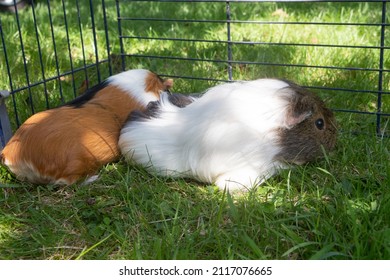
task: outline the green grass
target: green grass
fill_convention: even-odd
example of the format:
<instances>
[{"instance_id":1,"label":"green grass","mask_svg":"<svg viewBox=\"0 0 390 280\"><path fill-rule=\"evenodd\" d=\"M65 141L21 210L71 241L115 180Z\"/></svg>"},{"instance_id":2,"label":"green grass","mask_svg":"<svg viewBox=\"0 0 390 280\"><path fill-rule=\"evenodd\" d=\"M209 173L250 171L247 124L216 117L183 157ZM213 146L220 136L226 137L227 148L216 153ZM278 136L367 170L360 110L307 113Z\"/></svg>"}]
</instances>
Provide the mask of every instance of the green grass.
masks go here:
<instances>
[{"instance_id":1,"label":"green grass","mask_svg":"<svg viewBox=\"0 0 390 280\"><path fill-rule=\"evenodd\" d=\"M219 191L217 187L186 180L174 180L151 176L141 168L120 162L107 165L101 170L101 179L88 186L75 184L69 187L37 186L18 182L0 165L0 259L390 259L390 139L375 137L375 116L335 113L341 130L336 150L323 160L284 171L261 186L246 193L232 195ZM275 21L280 19L288 21L378 22L380 18L380 3L362 4L341 3L288 4L260 3L231 4L233 19ZM354 45L378 45L380 28L365 26L337 26L232 24L233 41L262 41ZM232 45L233 60L242 61L377 68L379 50L363 49L257 45ZM234 79L249 79L268 76L284 77L308 86L327 86L360 90L376 90L379 74L369 71L349 71L232 63ZM226 24L131 21L123 21L123 31L125 35L226 40ZM134 55L152 55L222 60L227 58L227 44L160 41L125 39L125 52ZM136 3L128 1L120 4L122 15L141 17L140 11L145 11L145 18L225 19L224 3ZM140 58L133 56L126 59L127 68L144 67L166 75L227 80L227 64L223 63ZM59 89L61 85L65 100L72 99L85 76L83 71L47 83L47 99L43 93L43 85L19 92L14 96L21 122L31 115L31 105L26 100L31 92L35 111L44 110L48 100L50 107L60 104ZM317 90L331 108L376 112L376 94ZM12 15L1 14L1 22L10 56L14 90L26 84L18 35ZM25 43L30 82L40 81L42 77L31 12L21 11L23 39ZM62 10L60 1L51 1L57 47L61 74L70 69ZM84 58L79 39L76 8L65 1L68 11L69 31L74 67L82 66ZM55 57L50 38L50 28L39 25L45 77L56 76ZM94 63L94 50L89 7L82 6L82 19L86 64ZM118 54L120 50L117 33L115 2L107 0L111 53ZM216 83L211 81L176 79L175 92L199 92ZM100 3L94 6L97 30L99 58L107 58ZM0 57L0 88L10 88L2 51ZM37 21L43 21L47 14L46 4L39 2L36 7ZM88 69L90 82L97 82L96 70ZM389 112L390 98L385 94L383 112ZM107 65L100 65L102 77L108 75ZM390 65L390 56L385 51L385 66ZM389 91L389 79L384 78L384 90ZM119 71L119 66L114 63L114 72ZM11 117L15 119L15 112L11 110ZM13 108L12 99L7 106ZM348 131L360 131L357 135Z\"/></svg>"}]
</instances>

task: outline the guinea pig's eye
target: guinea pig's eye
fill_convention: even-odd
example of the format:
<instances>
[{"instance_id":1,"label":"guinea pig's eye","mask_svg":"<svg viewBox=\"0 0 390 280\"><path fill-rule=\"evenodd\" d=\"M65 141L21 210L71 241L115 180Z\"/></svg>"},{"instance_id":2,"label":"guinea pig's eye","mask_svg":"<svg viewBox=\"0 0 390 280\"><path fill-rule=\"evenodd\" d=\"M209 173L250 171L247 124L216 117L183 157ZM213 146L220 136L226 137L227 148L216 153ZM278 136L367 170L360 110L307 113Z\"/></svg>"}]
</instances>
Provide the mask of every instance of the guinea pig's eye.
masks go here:
<instances>
[{"instance_id":1,"label":"guinea pig's eye","mask_svg":"<svg viewBox=\"0 0 390 280\"><path fill-rule=\"evenodd\" d=\"M315 123L316 127L320 130L322 130L324 127L324 120L320 118L316 120Z\"/></svg>"}]
</instances>

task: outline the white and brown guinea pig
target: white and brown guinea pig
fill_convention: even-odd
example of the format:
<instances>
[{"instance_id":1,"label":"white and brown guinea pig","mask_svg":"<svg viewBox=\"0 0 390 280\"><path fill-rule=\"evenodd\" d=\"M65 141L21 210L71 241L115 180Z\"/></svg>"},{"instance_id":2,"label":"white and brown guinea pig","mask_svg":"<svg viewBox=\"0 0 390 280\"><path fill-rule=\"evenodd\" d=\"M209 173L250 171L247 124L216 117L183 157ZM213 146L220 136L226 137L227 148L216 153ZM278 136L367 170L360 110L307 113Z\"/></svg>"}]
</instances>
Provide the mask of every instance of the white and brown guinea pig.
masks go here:
<instances>
[{"instance_id":1,"label":"white and brown guinea pig","mask_svg":"<svg viewBox=\"0 0 390 280\"><path fill-rule=\"evenodd\" d=\"M68 185L96 174L100 167L119 158L120 154L118 143L119 134L130 113L135 110L145 110L148 103L159 99L161 93L171 87L173 83L171 79L163 80L155 74L147 70L137 69L127 71L110 77L104 82L90 89L86 93L72 101L60 107L35 114L24 122L2 151L2 162L15 174L18 179L28 181L32 183L46 183Z\"/></svg>"},{"instance_id":2,"label":"white and brown guinea pig","mask_svg":"<svg viewBox=\"0 0 390 280\"><path fill-rule=\"evenodd\" d=\"M185 106L176 106L176 103L185 104L185 96L172 98L169 94L163 94L159 102L153 102L149 105L147 114L133 114L131 120L123 127L119 140L120 149L128 161L143 165L150 171L162 176L189 177L202 182L213 183L222 189L232 190L249 188L259 184L282 168L286 168L291 164L303 164L323 155L323 148L328 151L335 147L336 139L336 124L332 113L316 95L290 82L276 79L258 79L260 80L229 83L216 86L210 89L197 99L192 97L187 100L189 104Z\"/></svg>"}]
</instances>

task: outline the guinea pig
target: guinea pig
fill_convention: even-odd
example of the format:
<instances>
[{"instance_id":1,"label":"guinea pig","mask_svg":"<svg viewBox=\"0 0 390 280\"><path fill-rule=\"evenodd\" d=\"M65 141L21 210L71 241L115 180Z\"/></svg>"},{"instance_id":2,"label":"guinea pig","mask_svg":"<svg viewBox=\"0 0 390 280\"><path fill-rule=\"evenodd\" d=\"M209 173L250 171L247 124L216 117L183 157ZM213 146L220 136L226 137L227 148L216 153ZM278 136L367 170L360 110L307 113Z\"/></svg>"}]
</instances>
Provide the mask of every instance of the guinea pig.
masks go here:
<instances>
[{"instance_id":1,"label":"guinea pig","mask_svg":"<svg viewBox=\"0 0 390 280\"><path fill-rule=\"evenodd\" d=\"M25 180L32 183L47 184L69 185L81 180L95 175L102 166L118 159L120 155L118 144L119 134L130 113L135 110L140 111L145 110L148 103L159 99L161 92L170 89L173 83L171 79L163 80L154 73L143 69L137 69L120 73L112 76L100 84L90 89L84 94L62 106L35 114L25 121L16 132L4 148L1 154L3 164L21 180Z\"/></svg>"},{"instance_id":2,"label":"guinea pig","mask_svg":"<svg viewBox=\"0 0 390 280\"><path fill-rule=\"evenodd\" d=\"M146 113L133 115L130 122L126 123L121 131L119 139L119 148L127 161L142 165L155 174L174 177L188 177L202 182L215 184L221 189L234 190L247 189L260 184L279 170L294 164L303 164L323 155L323 150L329 151L334 148L336 141L336 123L333 115L320 98L307 90L291 82L277 79L258 79L258 80L228 83L211 88L198 98L190 97L182 108L175 105L175 99L165 92L158 102L151 103Z\"/></svg>"}]
</instances>

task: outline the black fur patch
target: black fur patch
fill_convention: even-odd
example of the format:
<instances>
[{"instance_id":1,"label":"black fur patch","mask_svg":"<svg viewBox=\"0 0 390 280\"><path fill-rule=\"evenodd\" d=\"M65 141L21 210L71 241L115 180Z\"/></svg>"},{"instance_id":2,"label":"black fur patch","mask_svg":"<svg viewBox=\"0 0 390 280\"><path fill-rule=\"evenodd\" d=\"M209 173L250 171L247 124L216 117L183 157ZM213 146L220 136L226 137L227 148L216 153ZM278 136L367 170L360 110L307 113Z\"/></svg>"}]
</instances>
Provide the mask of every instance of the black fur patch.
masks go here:
<instances>
[{"instance_id":1,"label":"black fur patch","mask_svg":"<svg viewBox=\"0 0 390 280\"><path fill-rule=\"evenodd\" d=\"M130 113L127 119L127 122L139 121L137 122L149 120L151 117L146 113L140 110L135 110Z\"/></svg>"},{"instance_id":2,"label":"black fur patch","mask_svg":"<svg viewBox=\"0 0 390 280\"><path fill-rule=\"evenodd\" d=\"M192 103L195 100L191 97L186 95L180 94L170 94L168 98L170 102L171 103L176 106L180 108L183 108Z\"/></svg>"},{"instance_id":3,"label":"black fur patch","mask_svg":"<svg viewBox=\"0 0 390 280\"><path fill-rule=\"evenodd\" d=\"M127 121L139 121L137 122L144 121L149 120L149 119L158 117L158 116L160 112L160 101L151 101L153 102L149 102L145 111L137 110L134 111L130 113L127 119Z\"/></svg>"},{"instance_id":4,"label":"black fur patch","mask_svg":"<svg viewBox=\"0 0 390 280\"><path fill-rule=\"evenodd\" d=\"M158 118L159 115L161 111L161 105L160 101L152 101L148 103L148 104L145 111L137 110L134 111L130 113L127 119L127 121L139 121L137 122L149 120L152 118ZM170 94L168 98L170 102L171 103L176 106L180 108L183 108L190 104L195 100L191 97L186 95L178 94Z\"/></svg>"},{"instance_id":5,"label":"black fur patch","mask_svg":"<svg viewBox=\"0 0 390 280\"><path fill-rule=\"evenodd\" d=\"M148 103L145 114L146 114L150 117L148 118L155 118L159 115L161 110L160 105L161 105L160 101L153 101Z\"/></svg>"},{"instance_id":6,"label":"black fur patch","mask_svg":"<svg viewBox=\"0 0 390 280\"><path fill-rule=\"evenodd\" d=\"M60 106L69 106L77 108L83 107L82 106L89 101L101 90L110 84L106 81L103 82L98 84L88 89L85 93L66 103Z\"/></svg>"}]
</instances>

